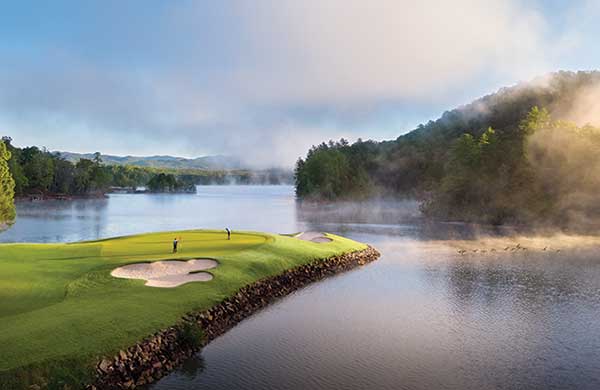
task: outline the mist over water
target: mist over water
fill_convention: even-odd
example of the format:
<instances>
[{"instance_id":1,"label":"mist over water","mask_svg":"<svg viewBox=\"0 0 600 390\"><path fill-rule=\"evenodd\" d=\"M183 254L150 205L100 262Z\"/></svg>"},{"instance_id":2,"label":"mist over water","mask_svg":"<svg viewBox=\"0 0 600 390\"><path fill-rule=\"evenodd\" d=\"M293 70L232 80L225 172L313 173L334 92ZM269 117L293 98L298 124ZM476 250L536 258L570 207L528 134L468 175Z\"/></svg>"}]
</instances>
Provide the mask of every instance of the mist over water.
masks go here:
<instances>
[{"instance_id":1,"label":"mist over water","mask_svg":"<svg viewBox=\"0 0 600 390\"><path fill-rule=\"evenodd\" d=\"M221 187L199 187L198 195L113 195L103 200L18 204L18 224L0 236L3 241L70 241L168 229L209 227L290 232L305 230L325 230L372 244L383 254L377 262L308 286L246 320L208 346L177 371L150 388L154 389L263 389L308 389L596 389L600 387L600 322L596 319L600 308L600 269L599 242L595 236L571 236L545 232L525 235L510 228L426 223L415 214L414 204L368 203L333 206L298 205L293 198L293 187L229 186Z\"/></svg>"},{"instance_id":2,"label":"mist over water","mask_svg":"<svg viewBox=\"0 0 600 390\"><path fill-rule=\"evenodd\" d=\"M0 234L0 242L69 242L156 231L205 228L214 229L252 230L278 232L295 232L297 228L294 204L293 188L289 186L197 186L198 190L197 194L111 194L108 199L83 199L71 201L17 202L17 221L12 228Z\"/></svg>"}]
</instances>

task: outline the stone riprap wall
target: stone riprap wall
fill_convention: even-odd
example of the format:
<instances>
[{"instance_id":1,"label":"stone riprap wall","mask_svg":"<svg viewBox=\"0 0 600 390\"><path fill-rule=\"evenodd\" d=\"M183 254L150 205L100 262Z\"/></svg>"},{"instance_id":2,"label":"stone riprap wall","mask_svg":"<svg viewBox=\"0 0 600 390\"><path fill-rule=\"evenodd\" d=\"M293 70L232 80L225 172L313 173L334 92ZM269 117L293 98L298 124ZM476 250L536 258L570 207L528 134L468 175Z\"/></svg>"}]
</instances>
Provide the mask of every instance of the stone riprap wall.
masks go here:
<instances>
[{"instance_id":1,"label":"stone riprap wall","mask_svg":"<svg viewBox=\"0 0 600 390\"><path fill-rule=\"evenodd\" d=\"M245 318L268 305L273 301L313 282L376 260L380 255L377 250L369 246L366 249L324 259L320 259L308 264L291 269L279 275L264 279L243 287L233 296L205 311L185 315L179 324L160 331L130 348L120 351L115 357L102 359L97 365L95 382L86 389L131 389L156 381L170 372L205 345L237 324ZM195 329L202 329L202 339L200 343L189 342Z\"/></svg>"}]
</instances>

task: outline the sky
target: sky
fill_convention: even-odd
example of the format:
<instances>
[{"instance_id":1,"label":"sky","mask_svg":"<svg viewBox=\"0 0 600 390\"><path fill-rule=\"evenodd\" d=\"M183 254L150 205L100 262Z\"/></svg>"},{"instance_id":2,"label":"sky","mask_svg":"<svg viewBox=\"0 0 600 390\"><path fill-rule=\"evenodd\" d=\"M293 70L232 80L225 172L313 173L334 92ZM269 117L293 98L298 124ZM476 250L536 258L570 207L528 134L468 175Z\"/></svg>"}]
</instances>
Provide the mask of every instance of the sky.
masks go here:
<instances>
[{"instance_id":1,"label":"sky","mask_svg":"<svg viewBox=\"0 0 600 390\"><path fill-rule=\"evenodd\" d=\"M289 167L313 145L330 139L393 139L455 107L506 86L557 70L591 70L600 65L600 3L595 1L539 0L411 0L241 0L221 1L85 0L41 2L12 0L0 2L0 134L11 136L16 146L35 145L53 150L124 155L170 155L188 157L218 154L233 155L256 167L278 166Z\"/></svg>"}]
</instances>

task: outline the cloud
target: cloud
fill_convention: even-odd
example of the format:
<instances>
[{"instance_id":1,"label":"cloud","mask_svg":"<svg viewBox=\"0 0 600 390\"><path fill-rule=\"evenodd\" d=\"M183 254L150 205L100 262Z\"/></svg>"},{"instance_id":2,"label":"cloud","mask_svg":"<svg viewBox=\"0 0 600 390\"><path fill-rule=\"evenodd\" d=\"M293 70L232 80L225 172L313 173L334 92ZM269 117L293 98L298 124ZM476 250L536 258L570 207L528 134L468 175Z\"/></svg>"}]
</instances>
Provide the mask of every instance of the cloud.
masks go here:
<instances>
[{"instance_id":1,"label":"cloud","mask_svg":"<svg viewBox=\"0 0 600 390\"><path fill-rule=\"evenodd\" d=\"M263 54L242 78L254 81L250 90L258 92L253 97L313 104L348 104L407 98L429 99L433 93L435 98L483 71L514 76L543 64L542 54L545 50L542 34L545 27L542 16L519 1L480 1L460 0L451 2L433 1L408 2L379 0L368 2L357 0L302 1L258 2L262 6L249 8L244 14L257 14L247 28L255 51ZM273 80L265 85L264 80ZM264 58L270 59L265 65Z\"/></svg>"},{"instance_id":2,"label":"cloud","mask_svg":"<svg viewBox=\"0 0 600 390\"><path fill-rule=\"evenodd\" d=\"M395 107L401 110L416 104L444 104L457 95L464 96L465 86L483 80L511 80L531 76L548 66L546 56L554 47L545 37L548 27L543 16L528 2L516 0L398 1L377 0L366 2L357 0L275 1L242 1L235 3L174 2L156 9L156 16L144 6L144 13L132 6L123 8L116 3L100 12L84 14L71 28L69 38L31 39L24 50L0 49L0 58L10 58L13 66L0 69L0 121L18 142L33 142L53 148L129 154L164 153L188 156L211 153L229 153L265 165L291 165L311 144L332 138L378 138L373 127L393 126L396 120L385 121Z\"/></svg>"}]
</instances>

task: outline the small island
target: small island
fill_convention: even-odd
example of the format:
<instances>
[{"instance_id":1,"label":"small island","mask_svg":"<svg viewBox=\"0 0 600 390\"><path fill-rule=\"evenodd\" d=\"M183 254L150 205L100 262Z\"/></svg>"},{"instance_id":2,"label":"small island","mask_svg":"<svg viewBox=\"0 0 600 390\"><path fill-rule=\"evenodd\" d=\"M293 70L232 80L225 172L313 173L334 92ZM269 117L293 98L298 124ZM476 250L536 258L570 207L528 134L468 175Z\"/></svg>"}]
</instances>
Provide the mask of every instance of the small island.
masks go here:
<instances>
[{"instance_id":1,"label":"small island","mask_svg":"<svg viewBox=\"0 0 600 390\"><path fill-rule=\"evenodd\" d=\"M379 252L367 245L331 234L315 233L284 235L253 232L233 232L229 241L226 231L194 230L145 234L85 242L52 244L0 244L0 273L4 288L0 292L0 342L3 352L0 356L0 388L79 388L84 387L100 389L130 388L152 382L169 372L204 345L248 316L278 298L323 277L376 260ZM176 253L172 246L175 238L178 244Z\"/></svg>"},{"instance_id":2,"label":"small island","mask_svg":"<svg viewBox=\"0 0 600 390\"><path fill-rule=\"evenodd\" d=\"M150 192L157 193L196 193L196 187L194 183L186 182L177 178L174 174L160 173L151 178L148 183L147 187Z\"/></svg>"}]
</instances>

